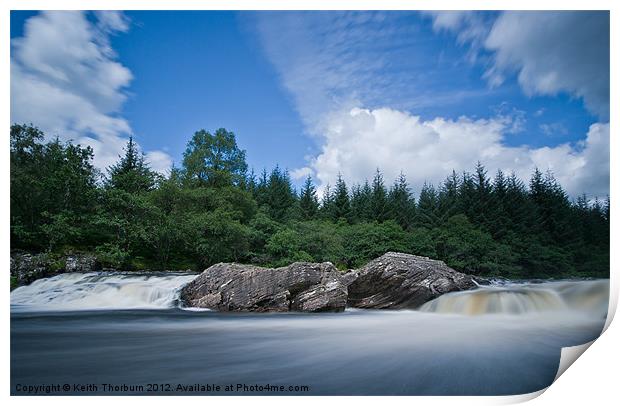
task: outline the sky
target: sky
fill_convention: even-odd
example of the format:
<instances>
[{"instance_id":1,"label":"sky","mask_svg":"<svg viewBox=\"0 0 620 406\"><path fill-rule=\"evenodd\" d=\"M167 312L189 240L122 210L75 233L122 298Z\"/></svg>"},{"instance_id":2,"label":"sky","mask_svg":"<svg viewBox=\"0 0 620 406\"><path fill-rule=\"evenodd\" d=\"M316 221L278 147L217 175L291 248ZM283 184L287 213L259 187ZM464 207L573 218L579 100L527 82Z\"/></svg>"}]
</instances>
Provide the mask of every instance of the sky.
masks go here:
<instances>
[{"instance_id":1,"label":"sky","mask_svg":"<svg viewBox=\"0 0 620 406\"><path fill-rule=\"evenodd\" d=\"M453 171L471 171L479 160L492 176L499 168L527 180L535 168L551 171L570 194L605 197L609 192L609 12L274 12L156 11L51 12L11 11L11 122L31 123L42 129L49 138L57 137L93 147L96 167L104 170L116 161L130 135L137 141L154 170L164 173L173 165L179 166L187 143L196 130L225 128L235 133L240 147L246 150L248 163L257 173L277 165L288 170L297 186L311 175L321 191L341 175L350 184L364 182L380 168L388 184L404 172L415 195L425 181L438 184Z\"/></svg>"}]
</instances>

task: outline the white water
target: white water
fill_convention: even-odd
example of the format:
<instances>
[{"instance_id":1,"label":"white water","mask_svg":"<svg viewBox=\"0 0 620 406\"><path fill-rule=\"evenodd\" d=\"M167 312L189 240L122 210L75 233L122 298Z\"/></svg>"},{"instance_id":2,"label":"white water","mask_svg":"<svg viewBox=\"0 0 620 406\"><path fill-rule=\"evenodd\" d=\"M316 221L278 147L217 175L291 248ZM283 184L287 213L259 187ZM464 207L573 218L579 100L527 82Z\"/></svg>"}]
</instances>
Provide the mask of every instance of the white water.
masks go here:
<instances>
[{"instance_id":1,"label":"white water","mask_svg":"<svg viewBox=\"0 0 620 406\"><path fill-rule=\"evenodd\" d=\"M174 307L177 305L180 288L197 276L193 274L142 274L102 273L68 273L38 280L29 285L20 287L11 292L11 300L12 310L85 310L108 309L161 309Z\"/></svg>"},{"instance_id":2,"label":"white water","mask_svg":"<svg viewBox=\"0 0 620 406\"><path fill-rule=\"evenodd\" d=\"M603 327L609 291L608 280L531 283L508 283L444 295L419 309L398 311L350 309L342 314L280 314L276 315L179 312L165 310L178 305L179 289L196 275L165 274L151 275L93 273L89 274L66 274L34 282L11 292L11 381L36 385L43 383L74 384L89 382L106 382L114 384L183 383L207 382L225 385L230 382L253 384L265 382L280 385L310 385L313 395L499 395L530 393L550 385L556 376L561 348L585 343L598 337ZM60 312L45 318L45 310L84 310L121 308L154 309L148 312L136 311Z\"/></svg>"},{"instance_id":3,"label":"white water","mask_svg":"<svg viewBox=\"0 0 620 406\"><path fill-rule=\"evenodd\" d=\"M11 303L13 311L125 309L166 309L178 306L180 288L197 276L193 274L141 274L100 272L83 274L71 273L38 280L27 286L20 287L11 292ZM426 313L439 313L471 316L499 314L510 315L519 315L554 312L574 316L576 312L585 313L589 316L598 318L606 316L609 292L609 280L589 280L587 281L565 281L557 282L506 284L480 287L474 290L446 294L423 305L419 310Z\"/></svg>"},{"instance_id":4,"label":"white water","mask_svg":"<svg viewBox=\"0 0 620 406\"><path fill-rule=\"evenodd\" d=\"M585 281L568 281L548 282L533 284L505 284L501 286L484 286L472 291L455 292L443 295L423 305L419 311L437 313L448 313L465 315L502 314L523 314L547 312L571 312L579 311L595 316L605 316L607 312L609 293L609 280L587 280Z\"/></svg>"}]
</instances>

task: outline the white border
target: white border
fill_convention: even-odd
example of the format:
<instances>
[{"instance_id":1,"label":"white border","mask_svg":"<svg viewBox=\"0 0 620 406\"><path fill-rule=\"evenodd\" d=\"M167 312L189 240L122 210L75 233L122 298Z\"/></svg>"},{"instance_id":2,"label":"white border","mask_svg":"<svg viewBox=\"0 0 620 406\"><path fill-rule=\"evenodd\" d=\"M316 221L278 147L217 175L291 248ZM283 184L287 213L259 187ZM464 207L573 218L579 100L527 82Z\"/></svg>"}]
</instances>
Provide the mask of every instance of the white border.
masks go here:
<instances>
[{"instance_id":1,"label":"white border","mask_svg":"<svg viewBox=\"0 0 620 406\"><path fill-rule=\"evenodd\" d=\"M280 9L303 10L311 9L402 10L500 9L505 10L523 9L532 10L561 9L584 10L611 10L611 122L611 180L610 191L613 216L612 221L611 247L619 247L616 214L619 207L616 197L619 189L617 173L618 143L614 129L618 111L618 82L615 75L619 68L618 57L619 31L617 14L620 2L608 0L591 0L587 1L567 0L560 2L548 0L506 0L502 1L472 0L466 3L453 0L415 1L393 0L328 0L303 1L265 0L261 1L243 0L214 0L208 1L186 0L148 0L57 0L53 1L31 0L4 0L1 7L0 24L3 35L0 42L2 106L0 116L7 132L10 124L10 80L9 76L10 56L10 19L9 10L48 9L70 10L75 9L164 10L182 9L187 10L269 10ZM147 402L161 405L171 402L179 402L204 405L209 403L280 404L313 405L317 402L371 404L381 401L402 405L415 403L434 404L505 404L521 402L535 398L535 404L574 404L578 403L613 404L618 398L616 388L618 353L617 346L620 341L617 323L610 325L617 306L619 281L617 275L618 256L613 249L611 255L611 279L610 316L606 324L606 331L577 362L577 366L569 369L549 389L532 394L507 397L389 397L378 399L374 397L264 397L246 397L240 398L218 397L187 397L170 399L166 397L137 398L125 397L95 397L88 399L89 403L104 405L111 401L123 403ZM5 284L8 283L9 243L9 152L7 135L4 139L4 159L0 159L0 177L3 189L1 230L2 234L2 260L5 265ZM1 292L3 298L2 315L3 332L2 341L3 367L1 371L3 396L10 397L10 360L9 335L10 299L8 285ZM11 397L9 401L20 405L35 401L61 405L80 404L85 400L78 397L50 397L36 400L24 397Z\"/></svg>"}]
</instances>

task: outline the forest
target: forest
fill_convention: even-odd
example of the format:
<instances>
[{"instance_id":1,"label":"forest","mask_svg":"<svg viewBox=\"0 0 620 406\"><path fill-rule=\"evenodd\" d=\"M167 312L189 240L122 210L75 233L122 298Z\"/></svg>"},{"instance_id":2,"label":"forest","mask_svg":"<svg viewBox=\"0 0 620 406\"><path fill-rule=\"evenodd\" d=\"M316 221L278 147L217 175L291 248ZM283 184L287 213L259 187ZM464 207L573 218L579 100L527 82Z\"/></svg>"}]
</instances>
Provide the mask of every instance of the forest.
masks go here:
<instances>
[{"instance_id":1,"label":"forest","mask_svg":"<svg viewBox=\"0 0 620 406\"><path fill-rule=\"evenodd\" d=\"M42 131L31 125L12 125L10 131L10 217L11 249L60 256L72 252L93 252L104 267L126 270L201 270L217 262L239 262L278 267L295 261L332 262L341 270L358 267L390 250L437 258L458 270L475 275L518 279L527 278L609 277L609 196L601 200L583 195L573 200L549 171L535 170L528 181L501 171L490 175L482 163L472 163L472 172L451 173L438 185L426 183L414 197L404 173L392 184L386 184L379 167L373 177L363 184L347 185L342 176L319 197L311 177L296 191L287 171L279 167L257 173L247 167L246 152L238 147L234 133L221 128L213 133L200 129L190 138L180 167L174 167L164 176L152 170L132 138L116 163L102 172L93 167L93 149L57 139L48 141Z\"/></svg>"}]
</instances>

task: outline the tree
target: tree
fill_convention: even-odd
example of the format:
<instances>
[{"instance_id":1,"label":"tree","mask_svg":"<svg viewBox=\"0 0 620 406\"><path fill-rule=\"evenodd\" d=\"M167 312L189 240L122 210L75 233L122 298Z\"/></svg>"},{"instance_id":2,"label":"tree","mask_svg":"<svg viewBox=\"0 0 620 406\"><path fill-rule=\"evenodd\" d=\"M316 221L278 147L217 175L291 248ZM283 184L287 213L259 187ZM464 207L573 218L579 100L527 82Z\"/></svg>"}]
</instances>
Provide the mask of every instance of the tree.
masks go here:
<instances>
[{"instance_id":1,"label":"tree","mask_svg":"<svg viewBox=\"0 0 620 406\"><path fill-rule=\"evenodd\" d=\"M57 139L46 142L44 134L34 126L12 125L10 138L11 188L11 248L36 252L45 251L53 258L61 258L70 250L94 251L102 264L120 269L200 269L220 261L237 261L274 267L295 261L332 262L340 269L358 267L388 251L400 251L440 259L459 270L477 274L517 278L566 277L608 277L610 249L609 196L604 200L583 194L572 201L551 172L534 171L528 186L513 173L507 176L500 169L491 180L480 162L473 173L451 173L438 188L426 182L415 200L402 173L387 191L380 170L371 182L355 185L349 190L341 175L333 188L327 186L320 199L311 178L307 179L298 196L286 171L277 166L272 170L246 176L242 151L237 150L232 133L198 134L189 144L182 169L173 167L166 178L152 173L131 137L120 160L110 168L104 180L93 166L93 149Z\"/></svg>"},{"instance_id":2,"label":"tree","mask_svg":"<svg viewBox=\"0 0 620 406\"><path fill-rule=\"evenodd\" d=\"M436 226L440 223L437 213L438 207L438 197L433 185L425 182L422 188L418 199L418 203L416 213L416 218L415 222L417 226L429 228L432 228Z\"/></svg>"},{"instance_id":3,"label":"tree","mask_svg":"<svg viewBox=\"0 0 620 406\"><path fill-rule=\"evenodd\" d=\"M312 182L312 178L308 176L301 191L299 199L299 206L301 214L301 218L305 220L310 220L316 218L318 212L319 206L318 198L316 193L316 189Z\"/></svg>"},{"instance_id":4,"label":"tree","mask_svg":"<svg viewBox=\"0 0 620 406\"><path fill-rule=\"evenodd\" d=\"M390 190L388 197L389 218L394 220L405 230L412 228L415 215L415 201L412 197L409 188L405 175L401 173Z\"/></svg>"},{"instance_id":5,"label":"tree","mask_svg":"<svg viewBox=\"0 0 620 406\"><path fill-rule=\"evenodd\" d=\"M351 207L352 209L353 219L358 222L365 221L370 221L372 218L372 209L371 205L372 195L372 189L367 180L366 180L363 186L357 185L352 188Z\"/></svg>"},{"instance_id":6,"label":"tree","mask_svg":"<svg viewBox=\"0 0 620 406\"><path fill-rule=\"evenodd\" d=\"M157 176L155 172L153 172L145 161L145 157L143 153L139 152L137 146L134 142L132 137L130 137L124 149L125 153L123 156L119 156L119 161L109 168L106 185L110 188L119 189L129 193L137 193L149 191L154 188Z\"/></svg>"},{"instance_id":7,"label":"tree","mask_svg":"<svg viewBox=\"0 0 620 406\"><path fill-rule=\"evenodd\" d=\"M97 173L92 164L93 152L91 148L62 142L57 139L42 145L44 134L36 127L24 125L12 125L11 130L11 236L13 245L37 250L50 249L67 244L78 246L87 244L93 231L92 219L97 201Z\"/></svg>"},{"instance_id":8,"label":"tree","mask_svg":"<svg viewBox=\"0 0 620 406\"><path fill-rule=\"evenodd\" d=\"M457 214L458 212L460 179L454 170L453 170L451 175L446 178L439 191L438 196L437 208L439 220L439 222L443 224L449 218Z\"/></svg>"},{"instance_id":9,"label":"tree","mask_svg":"<svg viewBox=\"0 0 620 406\"><path fill-rule=\"evenodd\" d=\"M387 219L388 210L387 191L383 180L383 176L379 169L377 169L372 184L372 192L370 202L370 207L372 219L376 221L381 222Z\"/></svg>"},{"instance_id":10,"label":"tree","mask_svg":"<svg viewBox=\"0 0 620 406\"><path fill-rule=\"evenodd\" d=\"M296 198L290 179L288 172L281 170L277 165L272 171L269 177L265 194L265 200L268 207L271 218L277 221L284 221L289 215Z\"/></svg>"},{"instance_id":11,"label":"tree","mask_svg":"<svg viewBox=\"0 0 620 406\"><path fill-rule=\"evenodd\" d=\"M340 173L337 180L333 201L334 206L333 215L333 220L344 219L349 222L351 221L351 211L350 200L347 187L345 182Z\"/></svg>"},{"instance_id":12,"label":"tree","mask_svg":"<svg viewBox=\"0 0 620 406\"><path fill-rule=\"evenodd\" d=\"M213 135L203 129L195 133L188 144L183 157L183 165L186 181L192 184L200 186L219 187L229 185L239 185L244 181L247 168L245 157L245 151L238 148L234 133L220 127Z\"/></svg>"}]
</instances>

